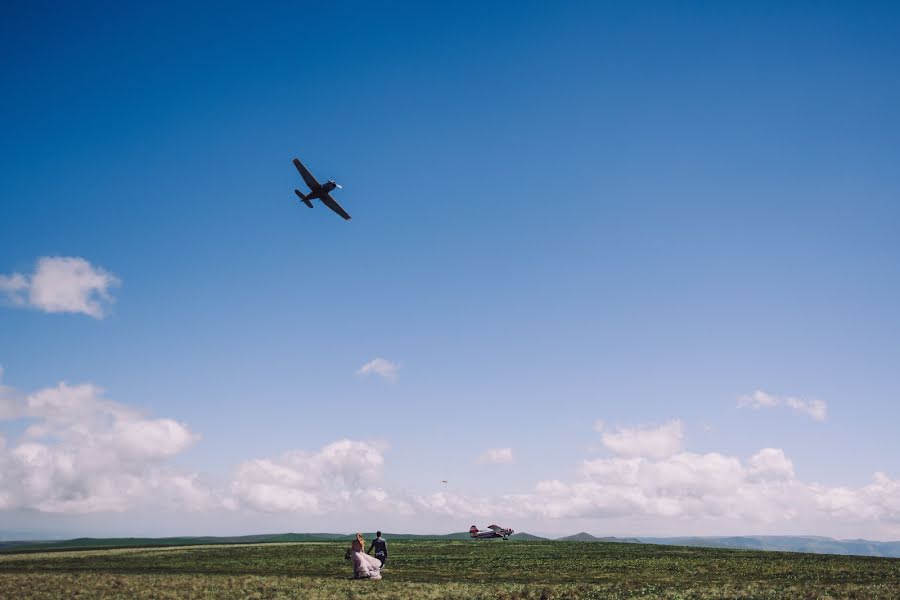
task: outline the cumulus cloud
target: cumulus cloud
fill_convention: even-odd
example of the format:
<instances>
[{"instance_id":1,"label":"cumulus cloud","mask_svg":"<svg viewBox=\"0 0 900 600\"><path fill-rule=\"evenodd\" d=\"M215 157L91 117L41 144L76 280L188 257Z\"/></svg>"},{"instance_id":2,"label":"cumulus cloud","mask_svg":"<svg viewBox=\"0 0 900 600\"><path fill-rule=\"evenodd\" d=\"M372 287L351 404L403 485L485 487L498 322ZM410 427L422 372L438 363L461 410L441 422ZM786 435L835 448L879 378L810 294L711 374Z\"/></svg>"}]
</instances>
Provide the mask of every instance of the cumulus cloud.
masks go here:
<instances>
[{"instance_id":1,"label":"cumulus cloud","mask_svg":"<svg viewBox=\"0 0 900 600\"><path fill-rule=\"evenodd\" d=\"M514 462L513 450L510 448L491 448L484 452L476 459L478 463L509 464Z\"/></svg>"},{"instance_id":2,"label":"cumulus cloud","mask_svg":"<svg viewBox=\"0 0 900 600\"><path fill-rule=\"evenodd\" d=\"M376 444L345 439L329 444L315 452L295 450L276 458L261 458L241 463L236 470L230 488L233 497L238 506L262 512L301 512L305 514L321 514L350 506L354 500L379 501L387 497L380 485L384 463L382 452Z\"/></svg>"},{"instance_id":3,"label":"cumulus cloud","mask_svg":"<svg viewBox=\"0 0 900 600\"><path fill-rule=\"evenodd\" d=\"M362 376L371 375L375 374L389 381L395 381L398 375L399 365L381 357L378 357L367 363L357 370L356 374Z\"/></svg>"},{"instance_id":4,"label":"cumulus cloud","mask_svg":"<svg viewBox=\"0 0 900 600\"><path fill-rule=\"evenodd\" d=\"M0 443L0 509L32 509L45 512L74 513L126 510L144 505L198 509L208 508L216 503L213 494L200 483L196 474L177 472L166 461L193 445L200 437L185 425L171 419L148 417L138 411L105 398L101 389L91 384L72 385L62 383L24 396L6 388L0 389L0 419L24 419L29 423L20 439L14 444Z\"/></svg>"},{"instance_id":5,"label":"cumulus cloud","mask_svg":"<svg viewBox=\"0 0 900 600\"><path fill-rule=\"evenodd\" d=\"M614 521L695 531L705 524L714 531L729 527L751 531L762 525L772 530L801 523L820 523L817 533L832 534L836 525L900 534L900 480L879 471L863 486L827 486L798 478L793 462L783 449L766 447L743 457L717 452L694 452L687 449L682 421L676 418L658 425L609 428L598 424L598 436L609 455L581 460L569 477L542 480L524 492L495 495L471 495L443 490L429 495L385 488L385 445L376 442L341 439L312 450L295 450L278 455L239 462L227 483L213 488L196 474L173 467L172 460L198 441L199 435L177 420L153 417L107 398L101 388L88 383L75 385L64 383L25 394L0 383L0 419L21 421L25 428L13 441L0 436L0 510L26 509L60 513L82 513L154 508L189 510L233 509L256 513L299 515L362 515L387 508L391 514L478 522L482 519L541 522L551 519ZM515 456L511 448L492 448L478 458L485 462L511 462Z\"/></svg>"},{"instance_id":6,"label":"cumulus cloud","mask_svg":"<svg viewBox=\"0 0 900 600\"><path fill-rule=\"evenodd\" d=\"M748 407L755 410L762 408L768 408L777 406L780 402L779 399L761 390L757 390L750 394L743 395L738 398L737 406L740 408Z\"/></svg>"},{"instance_id":7,"label":"cumulus cloud","mask_svg":"<svg viewBox=\"0 0 900 600\"><path fill-rule=\"evenodd\" d=\"M300 512L306 514L324 514L386 499L386 493L380 486L384 464L384 443L340 440L311 452L296 450L275 458L260 458L239 463L228 485L211 487L196 474L173 467L172 459L194 445L201 437L184 424L172 419L149 417L142 412L106 398L102 389L90 383L71 385L64 382L26 395L0 384L0 420L21 420L26 427L14 444L0 436L0 510L25 509L57 513L87 513L152 508L187 510L246 509L263 512ZM401 499L391 504L397 513L410 510Z\"/></svg>"},{"instance_id":8,"label":"cumulus cloud","mask_svg":"<svg viewBox=\"0 0 900 600\"><path fill-rule=\"evenodd\" d=\"M119 285L120 281L117 277L79 257L41 257L37 262L34 272L29 275L14 273L10 275L0 275L0 294L4 294L12 306L29 307L51 313L78 313L85 314L97 319L103 318L109 305L113 300L109 290Z\"/></svg>"},{"instance_id":9,"label":"cumulus cloud","mask_svg":"<svg viewBox=\"0 0 900 600\"><path fill-rule=\"evenodd\" d=\"M872 483L857 489L843 487L829 488L818 488L816 500L817 508L839 518L874 520L884 520L896 524L900 524L900 480L892 480L885 473L875 472Z\"/></svg>"},{"instance_id":10,"label":"cumulus cloud","mask_svg":"<svg viewBox=\"0 0 900 600\"><path fill-rule=\"evenodd\" d=\"M606 431L601 422L595 425L595 429L601 432L603 445L617 455L629 457L638 457L663 458L677 453L682 448L683 426L681 420L674 420L657 427L619 428L612 431Z\"/></svg>"},{"instance_id":11,"label":"cumulus cloud","mask_svg":"<svg viewBox=\"0 0 900 600\"><path fill-rule=\"evenodd\" d=\"M817 421L824 421L827 417L827 406L824 401L813 399L815 400L806 401L793 397L789 397L785 399L787 405L796 411L807 415Z\"/></svg>"},{"instance_id":12,"label":"cumulus cloud","mask_svg":"<svg viewBox=\"0 0 900 600\"><path fill-rule=\"evenodd\" d=\"M808 416L817 421L824 421L827 417L827 405L824 401L815 399L811 400L805 400L790 396L778 396L767 393L759 389L751 394L742 395L738 399L737 408L749 408L756 410L781 406L786 406L793 409L797 412Z\"/></svg>"},{"instance_id":13,"label":"cumulus cloud","mask_svg":"<svg viewBox=\"0 0 900 600\"><path fill-rule=\"evenodd\" d=\"M429 495L421 495L413 496L410 502L411 509L420 513L439 515L465 520L483 517L495 519L499 516L508 515L510 506L502 507L503 497L478 497L446 492L437 492ZM513 506L513 514L520 514L516 510Z\"/></svg>"},{"instance_id":14,"label":"cumulus cloud","mask_svg":"<svg viewBox=\"0 0 900 600\"><path fill-rule=\"evenodd\" d=\"M415 497L414 504L421 511L458 517L558 519L636 519L670 523L680 520L694 528L699 521L752 527L758 525L791 523L801 519L807 522L833 523L835 519L876 527L891 526L900 533L900 482L883 473L876 473L871 483L860 488L830 487L797 479L793 462L780 448L764 448L746 458L714 452L697 453L684 450L681 422L676 420L657 427L621 428L612 432L601 429L605 446L614 453L610 457L582 461L573 481L554 479L538 482L530 493L495 496L471 496L443 493Z\"/></svg>"},{"instance_id":15,"label":"cumulus cloud","mask_svg":"<svg viewBox=\"0 0 900 600\"><path fill-rule=\"evenodd\" d=\"M751 457L748 462L748 474L750 478L760 481L771 481L775 480L784 481L794 479L794 469L792 461L788 459L781 449L766 448L761 450Z\"/></svg>"},{"instance_id":16,"label":"cumulus cloud","mask_svg":"<svg viewBox=\"0 0 900 600\"><path fill-rule=\"evenodd\" d=\"M0 292L6 294L10 300L17 305L25 303L25 298L21 295L28 289L29 285L28 280L22 275L18 273L14 273L8 276L0 275Z\"/></svg>"},{"instance_id":17,"label":"cumulus cloud","mask_svg":"<svg viewBox=\"0 0 900 600\"><path fill-rule=\"evenodd\" d=\"M757 521L768 521L786 514L792 507L792 480L784 475L793 473L791 464L779 449L762 449L745 463L736 457L713 452L702 454L683 451L668 456L652 457L642 456L632 457L620 456L584 461L577 481L570 483L555 481L544 482L537 487L536 505L540 514L551 517L595 517L640 516L695 519L712 518L749 519Z\"/></svg>"}]
</instances>

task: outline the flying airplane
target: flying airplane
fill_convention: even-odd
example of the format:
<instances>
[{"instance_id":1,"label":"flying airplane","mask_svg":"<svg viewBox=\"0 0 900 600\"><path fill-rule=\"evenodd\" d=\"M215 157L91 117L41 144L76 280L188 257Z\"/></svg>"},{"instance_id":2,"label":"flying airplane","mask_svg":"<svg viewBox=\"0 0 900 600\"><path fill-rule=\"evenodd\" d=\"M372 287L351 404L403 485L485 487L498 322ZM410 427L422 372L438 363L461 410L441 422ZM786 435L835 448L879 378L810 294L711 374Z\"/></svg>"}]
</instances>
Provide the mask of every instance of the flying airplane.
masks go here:
<instances>
[{"instance_id":1,"label":"flying airplane","mask_svg":"<svg viewBox=\"0 0 900 600\"><path fill-rule=\"evenodd\" d=\"M350 215L331 197L330 192L336 188L340 189L342 187L331 179L324 184L320 184L303 164L295 157L292 162L311 191L308 195L304 195L300 190L295 189L295 194L310 208L314 207L311 200L318 199L329 208L338 214L346 220L352 219Z\"/></svg>"},{"instance_id":2,"label":"flying airplane","mask_svg":"<svg viewBox=\"0 0 900 600\"><path fill-rule=\"evenodd\" d=\"M475 525L471 525L469 532L471 538L478 539L484 539L501 538L508 541L508 537L514 533L514 529L504 528L497 525L490 525L487 530L480 531Z\"/></svg>"}]
</instances>

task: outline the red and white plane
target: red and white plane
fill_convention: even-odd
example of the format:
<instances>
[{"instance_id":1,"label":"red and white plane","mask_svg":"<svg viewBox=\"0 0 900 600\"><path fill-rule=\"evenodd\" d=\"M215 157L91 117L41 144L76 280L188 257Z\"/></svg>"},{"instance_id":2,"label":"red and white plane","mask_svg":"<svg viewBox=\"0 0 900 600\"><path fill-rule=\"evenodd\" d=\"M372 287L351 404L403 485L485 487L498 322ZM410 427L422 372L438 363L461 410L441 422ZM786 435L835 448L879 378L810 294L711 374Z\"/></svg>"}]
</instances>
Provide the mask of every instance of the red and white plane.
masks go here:
<instances>
[{"instance_id":1,"label":"red and white plane","mask_svg":"<svg viewBox=\"0 0 900 600\"><path fill-rule=\"evenodd\" d=\"M469 532L471 538L478 539L484 539L501 538L507 541L509 536L513 534L515 530L508 528L503 528L497 525L492 525L488 526L487 530L479 530L476 525L471 525Z\"/></svg>"}]
</instances>

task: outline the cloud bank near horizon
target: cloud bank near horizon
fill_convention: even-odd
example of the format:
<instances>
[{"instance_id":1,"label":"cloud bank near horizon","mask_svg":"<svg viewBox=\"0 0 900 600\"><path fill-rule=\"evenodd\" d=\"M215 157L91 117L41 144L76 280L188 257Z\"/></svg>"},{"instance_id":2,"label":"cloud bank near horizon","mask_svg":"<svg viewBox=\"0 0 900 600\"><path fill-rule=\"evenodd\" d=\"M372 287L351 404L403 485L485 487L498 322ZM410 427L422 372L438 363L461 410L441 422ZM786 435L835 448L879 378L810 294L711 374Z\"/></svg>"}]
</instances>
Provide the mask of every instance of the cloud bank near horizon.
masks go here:
<instances>
[{"instance_id":1,"label":"cloud bank near horizon","mask_svg":"<svg viewBox=\"0 0 900 600\"><path fill-rule=\"evenodd\" d=\"M686 450L683 422L677 418L657 425L608 429L600 425L600 441L608 456L582 460L572 480L550 479L536 482L532 490L520 494L482 495L442 491L417 495L385 486L386 443L341 438L316 450L296 449L275 457L250 458L237 464L227 482L207 482L196 473L175 466L173 459L200 441L200 434L174 419L149 417L137 410L105 398L103 390L93 384L60 384L28 394L0 385L0 421L23 421L25 428L13 444L0 437L0 510L27 509L50 513L120 512L147 507L183 511L239 511L264 514L336 515L384 511L411 518L444 517L465 521L484 519L589 520L606 523L611 520L638 519L662 522L776 525L811 520L826 524L835 520L900 536L900 481L876 472L870 483L859 487L827 486L798 479L792 460L780 448L763 448L745 458L715 452L699 453ZM513 448L489 449L489 462L510 463Z\"/></svg>"},{"instance_id":2,"label":"cloud bank near horizon","mask_svg":"<svg viewBox=\"0 0 900 600\"><path fill-rule=\"evenodd\" d=\"M683 429L679 419L654 427L622 428L602 436L602 443L612 456L582 461L576 481L567 482L556 479L538 482L532 492L491 498L440 493L417 499L420 507L448 514L466 513L485 516L500 512L511 517L553 519L579 519L652 518L681 520L687 523L705 520L724 522L731 521L760 524L787 523L798 518L840 519L859 523L876 522L900 534L900 480L892 480L886 473L875 473L870 484L857 488L825 486L796 479L793 463L780 448L763 448L745 460L714 452L699 454L682 449Z\"/></svg>"},{"instance_id":3,"label":"cloud bank near horizon","mask_svg":"<svg viewBox=\"0 0 900 600\"><path fill-rule=\"evenodd\" d=\"M0 421L20 420L27 423L16 444L11 445L0 435L0 510L29 509L51 513L118 512L149 505L172 509L202 510L215 507L218 502L213 492L200 483L196 474L177 471L169 464L169 460L195 444L201 436L173 419L147 417L139 411L105 398L102 389L92 384L70 385L64 382L23 396L8 387L0 387Z\"/></svg>"},{"instance_id":4,"label":"cloud bank near horizon","mask_svg":"<svg viewBox=\"0 0 900 600\"><path fill-rule=\"evenodd\" d=\"M233 497L232 506L268 513L291 512L320 515L329 512L352 509L354 503L373 500L379 502L387 498L387 493L380 487L385 462L382 449L370 442L343 439L329 444L317 451L292 450L276 458L261 458L249 460L238 465L229 488Z\"/></svg>"}]
</instances>

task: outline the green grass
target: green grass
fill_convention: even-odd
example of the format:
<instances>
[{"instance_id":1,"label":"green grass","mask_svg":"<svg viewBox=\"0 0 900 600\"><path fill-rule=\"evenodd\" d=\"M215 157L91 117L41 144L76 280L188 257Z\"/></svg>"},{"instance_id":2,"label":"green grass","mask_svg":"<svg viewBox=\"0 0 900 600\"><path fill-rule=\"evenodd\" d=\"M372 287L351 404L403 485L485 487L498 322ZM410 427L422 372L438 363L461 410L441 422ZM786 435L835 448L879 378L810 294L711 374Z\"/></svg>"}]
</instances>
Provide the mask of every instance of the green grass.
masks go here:
<instances>
[{"instance_id":1,"label":"green grass","mask_svg":"<svg viewBox=\"0 0 900 600\"><path fill-rule=\"evenodd\" d=\"M0 555L0 598L308 598L312 600L330 598L398 598L611 599L627 598L708 599L712 598L805 599L852 598L900 599L900 560L892 559L610 543L552 542L390 541L391 557L382 581L351 581L349 562L342 559L346 543L280 543L73 551Z\"/></svg>"}]
</instances>

